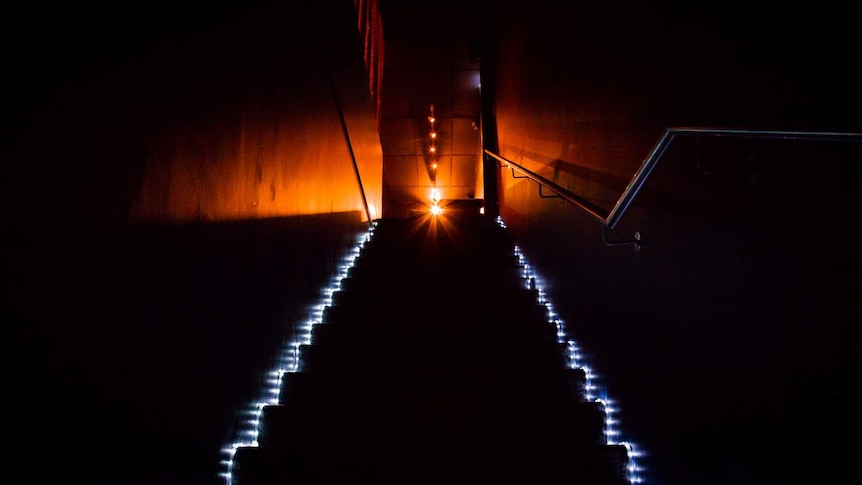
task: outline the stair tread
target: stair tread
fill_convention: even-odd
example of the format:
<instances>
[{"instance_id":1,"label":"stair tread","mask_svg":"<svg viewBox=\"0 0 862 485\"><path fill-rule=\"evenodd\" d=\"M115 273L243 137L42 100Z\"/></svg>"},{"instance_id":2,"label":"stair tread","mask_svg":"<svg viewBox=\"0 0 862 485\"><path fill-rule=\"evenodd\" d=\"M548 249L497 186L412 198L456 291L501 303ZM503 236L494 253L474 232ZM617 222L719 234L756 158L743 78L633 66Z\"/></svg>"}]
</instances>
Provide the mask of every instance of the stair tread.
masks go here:
<instances>
[{"instance_id":1,"label":"stair tread","mask_svg":"<svg viewBox=\"0 0 862 485\"><path fill-rule=\"evenodd\" d=\"M619 485L628 483L620 469L625 467L625 449L620 446L588 446L542 450L532 453L498 447L483 447L466 442L458 444L450 443L435 448L431 446L401 447L399 451L375 460L358 453L339 463L333 463L325 453L298 457L285 454L283 450L265 447L241 449L237 454L237 473L243 483L273 485L279 483L343 483L347 482L392 483L586 483L593 485Z\"/></svg>"},{"instance_id":2,"label":"stair tread","mask_svg":"<svg viewBox=\"0 0 862 485\"><path fill-rule=\"evenodd\" d=\"M627 453L623 446L606 444L604 405L585 401L585 371L567 368L565 344L558 341L557 330L535 290L528 290L510 239L496 224L482 216L454 216L449 222L451 231L433 230L434 221L423 219L388 219L379 221L373 235L310 334L312 344L301 346L299 371L282 376L282 404L265 407L261 421L260 446L237 451L237 485L363 481L379 483L483 482L506 481L571 483L574 469L585 484L625 484Z\"/></svg>"}]
</instances>

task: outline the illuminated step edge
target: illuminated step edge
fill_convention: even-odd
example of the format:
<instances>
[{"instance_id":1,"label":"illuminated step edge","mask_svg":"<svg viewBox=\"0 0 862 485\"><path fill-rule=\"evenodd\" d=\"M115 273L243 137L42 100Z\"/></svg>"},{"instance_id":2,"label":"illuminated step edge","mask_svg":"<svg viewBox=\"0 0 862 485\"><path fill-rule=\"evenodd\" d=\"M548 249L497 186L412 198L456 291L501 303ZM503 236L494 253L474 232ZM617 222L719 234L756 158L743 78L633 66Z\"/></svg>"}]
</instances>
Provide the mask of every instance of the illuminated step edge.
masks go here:
<instances>
[{"instance_id":1,"label":"illuminated step edge","mask_svg":"<svg viewBox=\"0 0 862 485\"><path fill-rule=\"evenodd\" d=\"M586 399L590 401L601 402L605 411L605 427L606 445L622 445L626 448L628 455L628 481L633 484L646 482L643 473L645 469L638 465L638 459L645 455L634 443L621 440L622 434L619 429L619 420L614 417L618 409L612 399L608 398L607 393L594 382L598 377L594 371L584 360L580 348L576 342L567 335L565 323L553 309L553 306L546 296L542 278L529 263L519 247L515 244L514 252L521 270L521 276L527 289L535 290L538 295L538 303L547 309L548 322L556 327L558 342L566 344L568 364L571 369L580 369L586 374ZM505 221L499 215L495 220L501 228L506 229Z\"/></svg>"},{"instance_id":2,"label":"illuminated step edge","mask_svg":"<svg viewBox=\"0 0 862 485\"><path fill-rule=\"evenodd\" d=\"M317 304L310 307L310 317L297 328L298 332L282 350L278 356L276 366L266 374L262 395L257 401L253 402L241 413L244 418L233 442L222 448L223 458L220 463L223 470L219 475L227 485L233 485L233 476L234 458L238 448L259 446L258 441L262 414L264 406L281 404L281 385L284 374L298 372L301 358L300 347L311 343L312 327L321 323L325 310L332 305L332 295L341 289L341 283L348 275L365 246L371 239L377 224L375 221L368 230L357 237L356 243L343 259L329 285L323 289L321 299Z\"/></svg>"}]
</instances>

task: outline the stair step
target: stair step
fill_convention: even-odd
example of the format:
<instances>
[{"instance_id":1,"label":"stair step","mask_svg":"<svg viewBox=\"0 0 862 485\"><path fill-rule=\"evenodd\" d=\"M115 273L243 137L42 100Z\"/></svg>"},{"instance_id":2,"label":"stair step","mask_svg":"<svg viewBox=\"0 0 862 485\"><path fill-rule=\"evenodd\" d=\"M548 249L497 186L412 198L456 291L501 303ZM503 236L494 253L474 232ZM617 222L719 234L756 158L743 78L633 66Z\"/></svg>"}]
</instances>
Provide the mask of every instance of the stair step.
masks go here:
<instances>
[{"instance_id":1,"label":"stair step","mask_svg":"<svg viewBox=\"0 0 862 485\"><path fill-rule=\"evenodd\" d=\"M558 339L556 327L552 324L533 318L516 319L514 314L506 318L483 320L479 319L466 326L459 319L457 333L450 327L449 322L441 319L440 324L428 325L423 328L416 328L407 320L380 319L372 322L354 312L350 314L333 314L330 323L317 324L311 329L312 344L331 345L375 345L386 346L401 342L440 344L463 345L480 340L495 339L501 343L514 342L523 345L535 344L544 346L555 343Z\"/></svg>"},{"instance_id":2,"label":"stair step","mask_svg":"<svg viewBox=\"0 0 862 485\"><path fill-rule=\"evenodd\" d=\"M281 396L284 404L297 405L312 405L328 403L365 401L374 402L405 399L405 388L434 389L435 381L439 382L447 377L439 374L432 376L413 374L395 375L375 375L358 369L339 373L301 372L285 374L282 379ZM506 374L487 369L462 369L457 377L464 381L470 380L472 386L511 402L538 400L545 402L583 402L585 398L586 377L584 371L580 369L561 368L541 375L517 370Z\"/></svg>"},{"instance_id":3,"label":"stair step","mask_svg":"<svg viewBox=\"0 0 862 485\"><path fill-rule=\"evenodd\" d=\"M319 451L332 455L338 452L357 453L361 450L374 455L393 452L393 448L404 446L442 448L465 442L484 448L501 447L507 449L540 448L551 446L577 447L603 445L605 441L604 407L599 402L514 404L507 402L490 402L478 396L452 394L441 396L421 396L414 402L388 402L366 403L340 401L308 406L272 405L264 407L259 442L261 446L287 448L298 454Z\"/></svg>"},{"instance_id":4,"label":"stair step","mask_svg":"<svg viewBox=\"0 0 862 485\"><path fill-rule=\"evenodd\" d=\"M444 346L414 345L402 345L386 346L322 345L316 344L300 346L300 370L308 372L320 371L335 372L348 370L356 367L372 372L399 372L424 368L436 368L442 370L472 365L482 367L492 364L502 373L518 367L541 372L565 367L565 345L558 342L544 346L533 345L525 346L511 341L509 346L503 342L490 339L482 344L459 346L454 342Z\"/></svg>"},{"instance_id":5,"label":"stair step","mask_svg":"<svg viewBox=\"0 0 862 485\"><path fill-rule=\"evenodd\" d=\"M624 446L616 445L504 449L498 446L481 447L481 443L462 442L435 449L424 446L411 447L404 444L386 455L369 456L361 451L335 456L325 451L314 453L291 453L288 449L273 447L239 448L234 461L234 485L339 484L343 483L416 484L449 483L528 483L610 485L629 485L627 478L628 455Z\"/></svg>"},{"instance_id":6,"label":"stair step","mask_svg":"<svg viewBox=\"0 0 862 485\"><path fill-rule=\"evenodd\" d=\"M537 303L528 290L502 291L490 296L477 293L473 296L438 294L431 292L417 292L412 293L396 292L382 293L378 295L364 295L360 293L339 291L332 294L332 305L324 309L322 321L326 323L348 323L356 319L364 325L373 326L378 322L401 321L403 325L413 328L424 326L437 327L451 321L461 327L466 325L481 326L490 330L503 326L517 327L536 322L545 323L549 321L547 308Z\"/></svg>"},{"instance_id":7,"label":"stair step","mask_svg":"<svg viewBox=\"0 0 862 485\"><path fill-rule=\"evenodd\" d=\"M407 305L396 303L381 305L372 305L365 303L355 305L345 304L328 307L323 311L322 323L361 327L371 331L382 331L389 332L392 328L431 332L441 330L458 331L451 334L454 338L465 330L473 329L489 332L507 331L507 329L530 328L541 329L544 324L550 329L556 328L548 321L546 308L538 305L520 308L514 307L506 311L502 309L489 309L484 311L464 306L460 307L428 308L419 304Z\"/></svg>"},{"instance_id":8,"label":"stair step","mask_svg":"<svg viewBox=\"0 0 862 485\"><path fill-rule=\"evenodd\" d=\"M389 301L428 302L483 302L494 303L509 302L513 305L536 304L538 293L534 290L528 290L519 274L512 272L493 271L485 273L475 278L438 278L424 275L413 278L400 278L390 275L360 276L349 275L341 280L340 285L341 289L333 294L333 304L368 300L378 303Z\"/></svg>"},{"instance_id":9,"label":"stair step","mask_svg":"<svg viewBox=\"0 0 862 485\"><path fill-rule=\"evenodd\" d=\"M502 289L512 289L525 288L525 282L521 268L506 262L478 264L474 262L468 263L459 263L459 267L446 269L439 266L432 272L422 272L416 269L407 267L396 270L383 271L378 268L381 263L363 261L356 264L341 282L342 286L345 290L351 290L372 292L378 291L382 288L391 288L394 282L404 283L404 288L430 286L434 283L451 285L456 284L463 288L483 288L491 281L493 285ZM390 261L385 264L394 264Z\"/></svg>"},{"instance_id":10,"label":"stair step","mask_svg":"<svg viewBox=\"0 0 862 485\"><path fill-rule=\"evenodd\" d=\"M324 310L321 323L312 327L311 344L300 346L300 371L282 376L281 404L263 408L258 447L240 448L234 458L234 485L271 485L317 483L569 483L600 485L627 485L628 451L622 445L606 445L604 405L586 401L585 371L567 368L567 346L559 342L556 328L534 290L525 289L526 280L509 236L490 219L457 211L445 221L424 218L379 220L374 235L332 296L332 304Z\"/></svg>"}]
</instances>

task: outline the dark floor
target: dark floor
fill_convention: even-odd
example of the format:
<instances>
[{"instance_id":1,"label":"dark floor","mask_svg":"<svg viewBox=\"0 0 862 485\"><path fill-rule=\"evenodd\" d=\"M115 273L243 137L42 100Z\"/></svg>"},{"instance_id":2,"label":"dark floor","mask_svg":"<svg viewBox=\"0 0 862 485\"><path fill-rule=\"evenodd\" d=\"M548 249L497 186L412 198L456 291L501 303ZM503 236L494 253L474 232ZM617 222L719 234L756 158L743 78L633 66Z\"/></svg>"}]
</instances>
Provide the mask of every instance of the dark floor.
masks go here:
<instances>
[{"instance_id":1,"label":"dark floor","mask_svg":"<svg viewBox=\"0 0 862 485\"><path fill-rule=\"evenodd\" d=\"M55 225L9 235L4 266L3 334L8 439L15 445L5 452L28 483L73 476L77 483L124 484L218 484L220 448L231 440L236 413L260 394L261 373L270 369L281 344L327 282L363 224L353 214L171 227L106 228Z\"/></svg>"},{"instance_id":2,"label":"dark floor","mask_svg":"<svg viewBox=\"0 0 862 485\"><path fill-rule=\"evenodd\" d=\"M279 220L216 225L113 230L55 225L7 238L2 315L9 438L15 445L6 455L33 482L72 476L93 484L218 484L220 448L231 439L237 411L260 395L262 372L271 369L276 352L318 295L356 235L364 228L354 214L320 219ZM556 302L576 326L579 338L584 337L612 398L620 400L623 430L645 439L649 483L680 483L680 477L698 477L701 484L716 476L750 477L748 483L800 483L852 469L854 447L840 442L847 431L860 429L853 408L861 399L851 383L859 380L859 360L846 360L859 332L842 326L850 338L830 353L810 337L779 332L797 320L768 320L767 306L760 309L764 327L777 329L773 336L740 328L744 321L731 321L708 341L691 341L687 347L661 341L662 336L630 324L637 319L616 304L610 295L585 294L570 290L573 300ZM853 294L858 287L843 287L835 280L817 286L823 294L799 294L796 299L825 298L836 291ZM759 345L776 345L795 337L803 355L756 351ZM698 367L684 365L710 359L709 374L696 374ZM788 365L811 370L790 375L799 381L786 383ZM819 339L834 345L833 320ZM679 314L680 325L692 325L698 314ZM568 263L559 270L591 271L581 260L579 270ZM850 259L845 274L858 274L858 264ZM766 261L790 257L781 250ZM744 274L757 278L759 263ZM740 400L735 396L760 396L757 401ZM636 291L623 282L622 291ZM817 239L828 250L829 240Z\"/></svg>"},{"instance_id":3,"label":"dark floor","mask_svg":"<svg viewBox=\"0 0 862 485\"><path fill-rule=\"evenodd\" d=\"M615 442L607 444L604 406L594 401L595 392L587 389L583 370L568 368L567 347L535 290L530 290L508 234L492 220L472 211L456 211L450 203L444 215L380 220L373 237L335 296L321 323L313 327L310 344L300 348L299 373L287 373L280 405L263 408L260 447L241 449L237 456L237 485L280 485L284 483L570 483L575 479L595 485L628 485L627 448Z\"/></svg>"}]
</instances>

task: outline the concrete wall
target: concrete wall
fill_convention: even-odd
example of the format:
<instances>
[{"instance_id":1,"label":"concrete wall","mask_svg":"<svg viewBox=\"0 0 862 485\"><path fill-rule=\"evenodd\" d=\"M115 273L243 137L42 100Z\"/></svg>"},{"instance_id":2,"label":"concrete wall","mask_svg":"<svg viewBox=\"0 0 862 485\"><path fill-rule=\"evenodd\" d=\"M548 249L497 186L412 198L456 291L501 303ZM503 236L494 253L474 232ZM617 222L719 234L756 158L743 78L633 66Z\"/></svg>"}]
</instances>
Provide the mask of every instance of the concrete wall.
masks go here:
<instances>
[{"instance_id":1,"label":"concrete wall","mask_svg":"<svg viewBox=\"0 0 862 485\"><path fill-rule=\"evenodd\" d=\"M469 3L450 5L391 2L383 5L382 15L387 29L387 60L383 78L384 90L381 113L381 139L384 153L385 215L389 217L405 217L412 211L426 211L431 206L431 190L437 188L440 200L482 198L481 177L477 177L480 159L478 65L471 55L470 44L479 23L476 11L469 9ZM430 139L431 126L428 119L432 103L436 120L434 125L438 138ZM429 153L433 141L435 153Z\"/></svg>"},{"instance_id":2,"label":"concrete wall","mask_svg":"<svg viewBox=\"0 0 862 485\"><path fill-rule=\"evenodd\" d=\"M349 2L334 2L326 11L293 7L255 9L224 21L223 25L191 38L179 54L178 70L172 73L174 97L149 115L158 128L147 143L147 162L140 191L131 210L133 220L224 220L365 210L351 156L355 156L373 218L380 217L382 185L382 154L355 11ZM346 142L340 119L344 115L352 144Z\"/></svg>"},{"instance_id":3,"label":"concrete wall","mask_svg":"<svg viewBox=\"0 0 862 485\"><path fill-rule=\"evenodd\" d=\"M623 433L645 449L648 484L805 483L837 480L839 472L852 470L852 452L834 444L840 435L859 432L858 406L860 293L859 253L841 242L857 220L862 147L807 143L765 143L687 139L676 142L620 224L607 234L610 240L629 239L639 230L645 242L639 253L630 246L605 247L598 223L561 199L540 198L536 184L502 171L502 216L528 256L545 276L552 300L593 363L611 397L619 401ZM707 9L664 2L658 5L615 4L607 6L509 2L497 9L493 83L501 154L609 210L665 127L682 125L862 131L855 113L862 104L846 61L848 35L840 14L778 9L762 12L733 4ZM828 25L828 35L798 39L799 32L820 32Z\"/></svg>"},{"instance_id":4,"label":"concrete wall","mask_svg":"<svg viewBox=\"0 0 862 485\"><path fill-rule=\"evenodd\" d=\"M10 213L25 219L38 218L99 222L220 220L364 210L356 179L336 108L336 93L346 120L369 204L381 215L382 154L356 6L346 0L308 6L301 2L193 2L177 5L155 1L133 12L89 3L42 12L35 7L19 9L4 32L4 53L11 76L4 78L3 158L13 160L3 195Z\"/></svg>"}]
</instances>

